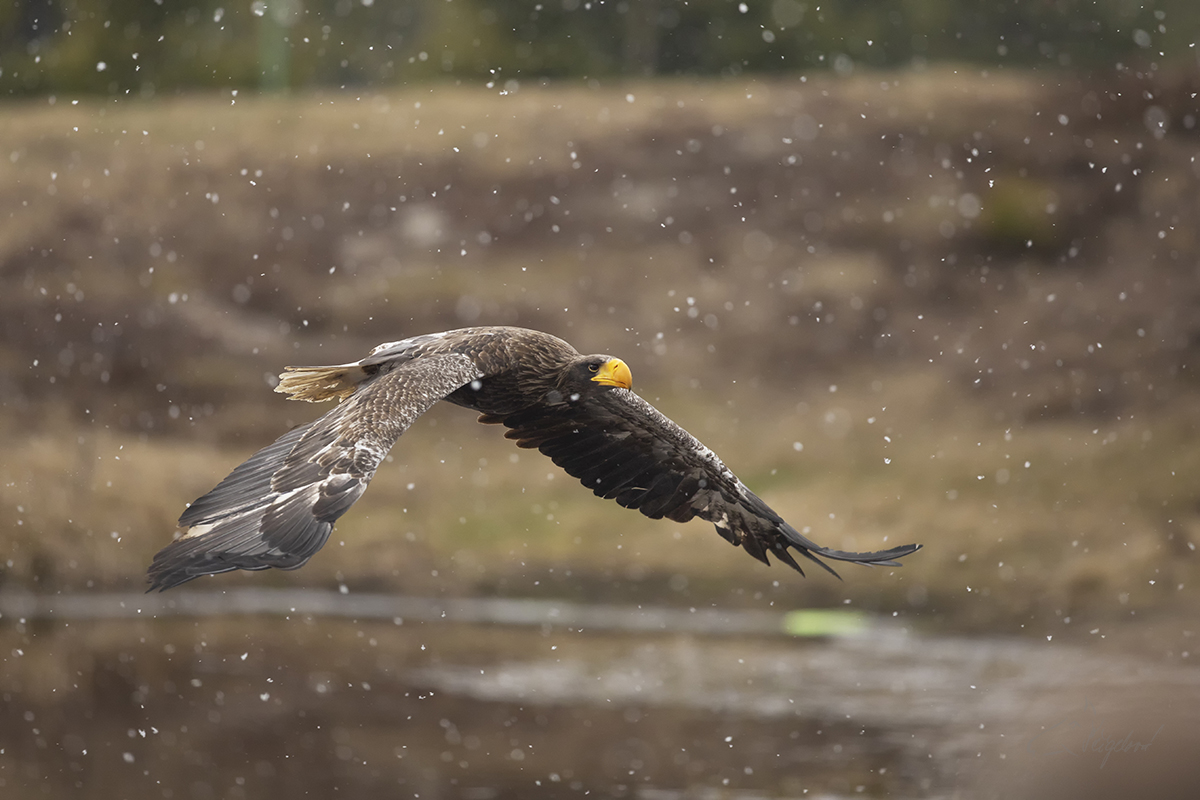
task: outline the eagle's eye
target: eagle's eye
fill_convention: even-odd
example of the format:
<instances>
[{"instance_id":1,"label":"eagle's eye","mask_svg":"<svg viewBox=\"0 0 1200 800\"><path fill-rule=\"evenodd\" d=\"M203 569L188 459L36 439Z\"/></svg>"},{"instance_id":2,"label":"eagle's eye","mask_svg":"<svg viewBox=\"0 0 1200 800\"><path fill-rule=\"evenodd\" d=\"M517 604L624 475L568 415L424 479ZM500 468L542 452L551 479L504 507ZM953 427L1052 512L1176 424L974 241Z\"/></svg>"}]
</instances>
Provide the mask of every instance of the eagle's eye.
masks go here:
<instances>
[{"instance_id":1,"label":"eagle's eye","mask_svg":"<svg viewBox=\"0 0 1200 800\"><path fill-rule=\"evenodd\" d=\"M588 367L590 372L594 373L598 372L599 368L599 364L592 363Z\"/></svg>"}]
</instances>

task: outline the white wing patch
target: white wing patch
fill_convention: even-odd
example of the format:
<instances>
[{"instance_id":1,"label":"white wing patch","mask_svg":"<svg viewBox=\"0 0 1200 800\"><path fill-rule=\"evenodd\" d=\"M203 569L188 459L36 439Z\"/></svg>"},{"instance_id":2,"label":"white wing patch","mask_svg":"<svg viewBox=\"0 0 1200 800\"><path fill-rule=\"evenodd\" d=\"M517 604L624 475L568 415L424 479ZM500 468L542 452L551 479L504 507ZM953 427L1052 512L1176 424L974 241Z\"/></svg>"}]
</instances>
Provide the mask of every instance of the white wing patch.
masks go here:
<instances>
[{"instance_id":1,"label":"white wing patch","mask_svg":"<svg viewBox=\"0 0 1200 800\"><path fill-rule=\"evenodd\" d=\"M176 541L201 536L209 531L214 527L215 523L203 523L190 526Z\"/></svg>"},{"instance_id":2,"label":"white wing patch","mask_svg":"<svg viewBox=\"0 0 1200 800\"><path fill-rule=\"evenodd\" d=\"M401 352L420 344L436 341L446 337L451 331L445 332L431 333L392 342L388 342L378 345L370 351L369 357L376 356L386 351L393 350Z\"/></svg>"}]
</instances>

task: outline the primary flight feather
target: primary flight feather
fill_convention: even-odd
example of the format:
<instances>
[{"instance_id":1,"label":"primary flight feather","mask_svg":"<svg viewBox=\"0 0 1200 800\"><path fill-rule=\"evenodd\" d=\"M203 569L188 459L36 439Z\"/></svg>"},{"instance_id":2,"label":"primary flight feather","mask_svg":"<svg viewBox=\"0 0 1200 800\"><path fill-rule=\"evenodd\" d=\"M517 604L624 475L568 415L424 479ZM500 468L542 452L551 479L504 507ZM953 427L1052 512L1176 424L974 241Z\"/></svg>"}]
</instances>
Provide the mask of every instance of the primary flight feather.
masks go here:
<instances>
[{"instance_id":1,"label":"primary flight feather","mask_svg":"<svg viewBox=\"0 0 1200 800\"><path fill-rule=\"evenodd\" d=\"M334 366L287 368L275 390L306 401L341 400L336 407L312 423L295 428L233 470L214 489L191 504L179 519L181 535L156 555L149 569L150 589L165 590L200 576L239 569L300 568L326 543L334 522L360 497L386 453L419 416L441 399L481 412L480 422L503 425L518 447L538 449L594 493L651 517L685 522L696 516L712 523L725 539L767 564L769 553L804 574L789 549L835 574L820 558L873 565L900 566L895 560L921 549L917 544L866 554L823 548L800 534L744 485L713 452L632 391L630 371L622 360L605 355L582 355L561 339L538 331L508 327L475 327L416 337L379 346L359 362Z\"/></svg>"}]
</instances>

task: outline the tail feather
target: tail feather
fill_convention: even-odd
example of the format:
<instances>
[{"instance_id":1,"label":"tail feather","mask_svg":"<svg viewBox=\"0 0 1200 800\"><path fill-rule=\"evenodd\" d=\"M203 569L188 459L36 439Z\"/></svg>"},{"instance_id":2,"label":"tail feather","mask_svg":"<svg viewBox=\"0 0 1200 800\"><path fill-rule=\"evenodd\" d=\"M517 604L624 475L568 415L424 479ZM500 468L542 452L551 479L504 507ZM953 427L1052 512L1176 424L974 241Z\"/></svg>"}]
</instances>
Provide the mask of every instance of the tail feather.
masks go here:
<instances>
[{"instance_id":1,"label":"tail feather","mask_svg":"<svg viewBox=\"0 0 1200 800\"><path fill-rule=\"evenodd\" d=\"M280 382L275 388L276 392L288 394L290 399L312 402L321 402L332 399L344 399L352 394L359 384L370 376L368 371L356 363L330 366L306 367L286 367L284 373L280 375Z\"/></svg>"}]
</instances>

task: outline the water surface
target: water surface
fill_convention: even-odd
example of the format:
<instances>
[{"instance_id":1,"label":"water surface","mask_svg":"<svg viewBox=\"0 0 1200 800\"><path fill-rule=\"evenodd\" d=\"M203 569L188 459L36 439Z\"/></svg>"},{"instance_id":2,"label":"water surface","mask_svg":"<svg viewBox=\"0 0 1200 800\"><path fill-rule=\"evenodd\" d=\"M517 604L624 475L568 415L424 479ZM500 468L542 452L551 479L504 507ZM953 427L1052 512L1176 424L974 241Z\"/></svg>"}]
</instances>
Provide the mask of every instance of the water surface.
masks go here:
<instances>
[{"instance_id":1,"label":"water surface","mask_svg":"<svg viewBox=\"0 0 1200 800\"><path fill-rule=\"evenodd\" d=\"M577 796L656 798L987 797L998 790L980 777L1015 764L1049 771L1099 760L1082 751L1090 729L1127 711L1155 712L1134 735L1163 745L1177 739L1200 694L1200 672L1109 648L1035 640L918 635L902 624L873 620L854 635L801 639L782 636L777 613L577 606L549 601L464 601L265 591L246 594L59 598L38 601L8 596L0 604L3 651L0 769L3 797L171 798L322 797L523 798ZM1117 753L1104 769L1130 764L1140 753Z\"/></svg>"}]
</instances>

